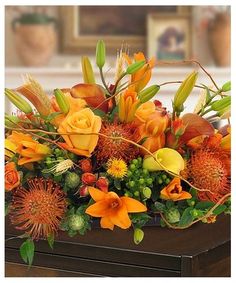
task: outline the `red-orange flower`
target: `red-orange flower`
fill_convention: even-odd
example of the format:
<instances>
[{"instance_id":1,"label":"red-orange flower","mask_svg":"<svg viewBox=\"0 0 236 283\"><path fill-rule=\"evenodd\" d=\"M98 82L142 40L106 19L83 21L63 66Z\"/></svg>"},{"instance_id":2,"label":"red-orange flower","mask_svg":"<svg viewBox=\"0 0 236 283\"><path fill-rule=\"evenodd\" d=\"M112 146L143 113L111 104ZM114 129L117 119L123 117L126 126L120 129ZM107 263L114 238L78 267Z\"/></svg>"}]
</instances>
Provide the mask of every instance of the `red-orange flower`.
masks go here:
<instances>
[{"instance_id":1,"label":"red-orange flower","mask_svg":"<svg viewBox=\"0 0 236 283\"><path fill-rule=\"evenodd\" d=\"M160 196L162 199L176 201L193 198L192 197L191 194L187 192L182 190L181 181L180 183L180 178L176 177L161 191Z\"/></svg>"},{"instance_id":2,"label":"red-orange flower","mask_svg":"<svg viewBox=\"0 0 236 283\"><path fill-rule=\"evenodd\" d=\"M19 186L20 182L20 175L18 171L17 172L15 164L14 162L10 162L5 165L5 189L6 191L10 191L18 186Z\"/></svg>"},{"instance_id":3,"label":"red-orange flower","mask_svg":"<svg viewBox=\"0 0 236 283\"><path fill-rule=\"evenodd\" d=\"M65 194L58 184L54 183L51 179L36 178L28 181L29 188L27 189L22 186L18 187L13 194L13 198L10 210L10 218L13 225L16 225L16 229L23 230L28 234L34 239L45 238L50 234L52 234L58 230L60 222L66 210L67 204L65 197Z\"/></svg>"},{"instance_id":4,"label":"red-orange flower","mask_svg":"<svg viewBox=\"0 0 236 283\"><path fill-rule=\"evenodd\" d=\"M119 197L116 193L111 191L106 193L102 191L95 188L90 187L89 192L91 196L95 201L96 203L88 207L85 212L90 215L94 217L101 217L100 224L102 228L107 228L113 230L115 225L123 229L128 229L131 225L131 221L129 217L128 213L132 213L143 212L147 210L146 206L140 202L134 199L127 197Z\"/></svg>"}]
</instances>

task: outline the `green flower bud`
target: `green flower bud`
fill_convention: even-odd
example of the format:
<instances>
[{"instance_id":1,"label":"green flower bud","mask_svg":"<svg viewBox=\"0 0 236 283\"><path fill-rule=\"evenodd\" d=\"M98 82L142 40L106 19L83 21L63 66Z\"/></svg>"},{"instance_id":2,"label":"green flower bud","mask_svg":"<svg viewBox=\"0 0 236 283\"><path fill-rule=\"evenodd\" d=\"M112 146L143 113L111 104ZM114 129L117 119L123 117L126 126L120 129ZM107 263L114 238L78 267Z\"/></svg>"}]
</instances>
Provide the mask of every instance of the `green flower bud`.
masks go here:
<instances>
[{"instance_id":1,"label":"green flower bud","mask_svg":"<svg viewBox=\"0 0 236 283\"><path fill-rule=\"evenodd\" d=\"M129 167L131 171L134 171L136 168L137 167L133 164L132 163Z\"/></svg>"},{"instance_id":2,"label":"green flower bud","mask_svg":"<svg viewBox=\"0 0 236 283\"><path fill-rule=\"evenodd\" d=\"M93 69L90 61L88 57L87 56L83 56L81 62L82 60L82 71L83 75L84 83L89 84L95 84L95 79Z\"/></svg>"},{"instance_id":3,"label":"green flower bud","mask_svg":"<svg viewBox=\"0 0 236 283\"><path fill-rule=\"evenodd\" d=\"M194 87L198 76L198 73L194 71L195 72L193 72L187 76L187 77L182 83L176 93L174 98L173 105L174 111L179 112L179 113L183 111L183 105L186 100L190 94Z\"/></svg>"},{"instance_id":4,"label":"green flower bud","mask_svg":"<svg viewBox=\"0 0 236 283\"><path fill-rule=\"evenodd\" d=\"M20 110L26 114L32 113L33 112L32 108L29 103L12 90L5 88L5 94L10 101Z\"/></svg>"},{"instance_id":5,"label":"green flower bud","mask_svg":"<svg viewBox=\"0 0 236 283\"><path fill-rule=\"evenodd\" d=\"M152 178L148 178L146 181L147 184L150 185L153 183L153 179Z\"/></svg>"},{"instance_id":6,"label":"green flower bud","mask_svg":"<svg viewBox=\"0 0 236 283\"><path fill-rule=\"evenodd\" d=\"M66 186L67 186L72 189L76 188L76 186L77 188L80 182L80 178L76 173L72 172L73 173L69 172L68 172L66 176L65 181Z\"/></svg>"},{"instance_id":7,"label":"green flower bud","mask_svg":"<svg viewBox=\"0 0 236 283\"><path fill-rule=\"evenodd\" d=\"M142 178L140 178L138 182L140 183L138 184L144 184L145 182L146 181Z\"/></svg>"},{"instance_id":8,"label":"green flower bud","mask_svg":"<svg viewBox=\"0 0 236 283\"><path fill-rule=\"evenodd\" d=\"M231 96L227 96L219 100L212 103L211 105L211 109L215 111L223 111L223 110L228 108L231 104Z\"/></svg>"},{"instance_id":9,"label":"green flower bud","mask_svg":"<svg viewBox=\"0 0 236 283\"><path fill-rule=\"evenodd\" d=\"M180 218L180 213L177 208L173 207L171 207L167 212L166 210L165 216L168 222L172 224L173 223L179 222Z\"/></svg>"},{"instance_id":10,"label":"green flower bud","mask_svg":"<svg viewBox=\"0 0 236 283\"><path fill-rule=\"evenodd\" d=\"M126 72L127 74L131 74L130 75L135 73L139 70L145 65L145 61L140 61L136 62L132 64L127 67Z\"/></svg>"},{"instance_id":11,"label":"green flower bud","mask_svg":"<svg viewBox=\"0 0 236 283\"><path fill-rule=\"evenodd\" d=\"M144 103L148 101L153 98L160 89L160 86L156 85L152 85L154 86L151 86L143 90L139 93L138 98L140 99L141 103Z\"/></svg>"},{"instance_id":12,"label":"green flower bud","mask_svg":"<svg viewBox=\"0 0 236 283\"><path fill-rule=\"evenodd\" d=\"M20 120L17 116L9 115L5 114L5 124L8 128L9 127L13 128L17 126L17 125L20 121Z\"/></svg>"},{"instance_id":13,"label":"green flower bud","mask_svg":"<svg viewBox=\"0 0 236 283\"><path fill-rule=\"evenodd\" d=\"M129 185L131 189L132 188L135 186L135 182L133 181L129 181Z\"/></svg>"},{"instance_id":14,"label":"green flower bud","mask_svg":"<svg viewBox=\"0 0 236 283\"><path fill-rule=\"evenodd\" d=\"M85 222L83 216L74 214L75 215L70 216L68 221L68 225L71 230L77 231L83 228L85 224Z\"/></svg>"},{"instance_id":15,"label":"green flower bud","mask_svg":"<svg viewBox=\"0 0 236 283\"><path fill-rule=\"evenodd\" d=\"M144 233L141 229L137 228L135 228L134 233L134 242L135 244L139 244L143 239L144 237Z\"/></svg>"},{"instance_id":16,"label":"green flower bud","mask_svg":"<svg viewBox=\"0 0 236 283\"><path fill-rule=\"evenodd\" d=\"M140 196L140 192L139 191L135 191L134 194L135 197L139 197Z\"/></svg>"},{"instance_id":17,"label":"green flower bud","mask_svg":"<svg viewBox=\"0 0 236 283\"><path fill-rule=\"evenodd\" d=\"M96 47L96 63L100 70L101 69L102 69L105 63L106 53L105 44L103 40L99 40Z\"/></svg>"},{"instance_id":18,"label":"green flower bud","mask_svg":"<svg viewBox=\"0 0 236 283\"><path fill-rule=\"evenodd\" d=\"M63 92L59 89L55 89L54 92L55 97L58 105L61 111L65 114L69 113L70 107L69 103L66 97Z\"/></svg>"},{"instance_id":19,"label":"green flower bud","mask_svg":"<svg viewBox=\"0 0 236 283\"><path fill-rule=\"evenodd\" d=\"M149 199L151 196L152 192L150 188L149 187L145 187L144 189L143 187L142 193L145 198Z\"/></svg>"},{"instance_id":20,"label":"green flower bud","mask_svg":"<svg viewBox=\"0 0 236 283\"><path fill-rule=\"evenodd\" d=\"M222 91L226 92L231 90L231 81L229 81L225 83L222 87Z\"/></svg>"},{"instance_id":21,"label":"green flower bud","mask_svg":"<svg viewBox=\"0 0 236 283\"><path fill-rule=\"evenodd\" d=\"M132 162L135 166L136 165L138 164L138 160L137 159L133 159Z\"/></svg>"}]
</instances>

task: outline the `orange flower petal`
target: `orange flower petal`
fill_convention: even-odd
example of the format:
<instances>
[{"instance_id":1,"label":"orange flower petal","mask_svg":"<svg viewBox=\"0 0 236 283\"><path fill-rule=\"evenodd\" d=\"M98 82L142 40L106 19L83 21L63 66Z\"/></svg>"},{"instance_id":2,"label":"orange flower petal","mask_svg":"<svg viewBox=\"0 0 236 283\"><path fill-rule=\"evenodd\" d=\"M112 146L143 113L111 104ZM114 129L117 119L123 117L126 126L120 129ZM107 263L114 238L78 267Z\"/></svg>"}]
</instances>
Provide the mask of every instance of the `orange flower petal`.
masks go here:
<instances>
[{"instance_id":1,"label":"orange flower petal","mask_svg":"<svg viewBox=\"0 0 236 283\"><path fill-rule=\"evenodd\" d=\"M185 191L183 191L178 199L178 200L191 199L192 197L193 196L189 193Z\"/></svg>"},{"instance_id":2,"label":"orange flower petal","mask_svg":"<svg viewBox=\"0 0 236 283\"><path fill-rule=\"evenodd\" d=\"M132 198L128 197L122 197L120 198L122 202L125 206L128 212L134 213L137 212L142 212L147 211L147 209L145 205L138 201Z\"/></svg>"},{"instance_id":3,"label":"orange flower petal","mask_svg":"<svg viewBox=\"0 0 236 283\"><path fill-rule=\"evenodd\" d=\"M90 215L96 217L102 217L107 216L107 214L109 210L108 204L107 201L101 200L103 201L99 201L92 205L87 208L85 212Z\"/></svg>"},{"instance_id":4,"label":"orange flower petal","mask_svg":"<svg viewBox=\"0 0 236 283\"><path fill-rule=\"evenodd\" d=\"M114 228L114 225L111 221L109 217L102 217L100 221L100 224L102 228L107 228L111 230L115 229Z\"/></svg>"},{"instance_id":5,"label":"orange flower petal","mask_svg":"<svg viewBox=\"0 0 236 283\"><path fill-rule=\"evenodd\" d=\"M102 191L93 187L89 187L89 189L88 190L91 196L96 202L102 200L106 197L106 193L105 193Z\"/></svg>"},{"instance_id":6,"label":"orange flower petal","mask_svg":"<svg viewBox=\"0 0 236 283\"><path fill-rule=\"evenodd\" d=\"M131 221L128 215L128 213L125 205L121 205L116 211L116 212L109 215L109 219L110 219L112 223L123 229L126 229L130 227L131 225Z\"/></svg>"}]
</instances>

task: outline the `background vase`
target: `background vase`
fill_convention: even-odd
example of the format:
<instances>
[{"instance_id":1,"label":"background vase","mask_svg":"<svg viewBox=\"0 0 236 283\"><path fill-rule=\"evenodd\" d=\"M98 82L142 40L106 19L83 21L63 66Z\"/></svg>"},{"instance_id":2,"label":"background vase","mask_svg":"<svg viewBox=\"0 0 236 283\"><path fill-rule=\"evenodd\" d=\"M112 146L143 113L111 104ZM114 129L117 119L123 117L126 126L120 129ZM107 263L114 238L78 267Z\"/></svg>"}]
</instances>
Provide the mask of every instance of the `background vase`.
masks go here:
<instances>
[{"instance_id":1,"label":"background vase","mask_svg":"<svg viewBox=\"0 0 236 283\"><path fill-rule=\"evenodd\" d=\"M47 64L52 56L55 50L57 43L57 36L55 26L51 21L42 22L38 21L34 22L25 22L20 19L18 19L13 22L13 27L15 39L16 49L18 54L24 65L29 66L42 66Z\"/></svg>"},{"instance_id":2,"label":"background vase","mask_svg":"<svg viewBox=\"0 0 236 283\"><path fill-rule=\"evenodd\" d=\"M221 67L229 66L230 64L231 57L230 42L230 30L231 32L230 23L230 14L228 13L218 13L214 19L210 23L208 29L208 34L209 44L212 54L212 55L217 66L223 66Z\"/></svg>"}]
</instances>

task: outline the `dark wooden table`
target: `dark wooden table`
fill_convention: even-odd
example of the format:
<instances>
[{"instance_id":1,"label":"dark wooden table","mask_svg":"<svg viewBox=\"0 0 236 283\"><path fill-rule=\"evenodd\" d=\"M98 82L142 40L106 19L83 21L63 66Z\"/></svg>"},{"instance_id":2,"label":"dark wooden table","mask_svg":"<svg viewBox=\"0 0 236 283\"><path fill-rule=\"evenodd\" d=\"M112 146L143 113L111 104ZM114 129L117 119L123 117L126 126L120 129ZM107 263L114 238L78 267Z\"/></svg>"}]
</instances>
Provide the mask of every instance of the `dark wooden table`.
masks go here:
<instances>
[{"instance_id":1,"label":"dark wooden table","mask_svg":"<svg viewBox=\"0 0 236 283\"><path fill-rule=\"evenodd\" d=\"M22 239L16 239L5 242L5 250L6 267L5 274L7 277L16 276L51 276L55 277L88 276L125 276L140 277L142 276L151 277L210 276L230 276L230 216L220 216L216 223L207 225L202 223L196 224L191 228L184 230L174 230L158 227L144 227L145 237L143 241L140 245L133 244L133 232L129 230L116 229L112 232L108 230L100 229L95 229L89 232L84 236L79 236L72 238L68 237L65 233L60 233L57 241L55 242L53 251L49 248L46 241L40 241L36 243L36 250L33 265L30 270L23 264L19 254L19 247L22 242ZM18 234L10 224L6 220L6 238L12 237Z\"/></svg>"}]
</instances>

